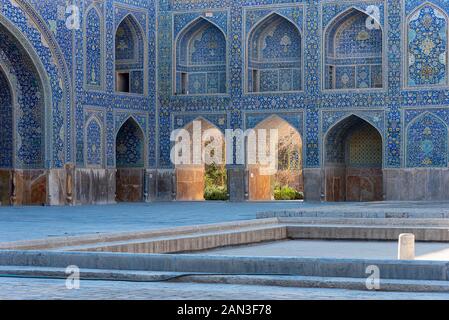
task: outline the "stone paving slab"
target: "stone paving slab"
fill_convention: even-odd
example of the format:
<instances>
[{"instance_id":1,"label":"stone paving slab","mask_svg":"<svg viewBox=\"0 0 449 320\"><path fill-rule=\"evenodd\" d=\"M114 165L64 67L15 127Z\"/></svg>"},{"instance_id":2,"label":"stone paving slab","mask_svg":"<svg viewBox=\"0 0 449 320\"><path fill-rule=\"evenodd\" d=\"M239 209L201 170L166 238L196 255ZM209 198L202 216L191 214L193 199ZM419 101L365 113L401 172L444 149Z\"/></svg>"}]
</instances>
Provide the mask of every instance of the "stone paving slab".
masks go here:
<instances>
[{"instance_id":1,"label":"stone paving slab","mask_svg":"<svg viewBox=\"0 0 449 320\"><path fill-rule=\"evenodd\" d=\"M30 299L37 300L60 299L85 300L104 299L113 300L117 299L124 300L239 300L365 300L449 300L449 293L444 293L377 292L339 289L297 288L249 285L227 284L172 283L144 283L113 281L82 281L79 290L68 290L65 286L65 280L40 279L0 278L0 299Z\"/></svg>"},{"instance_id":2,"label":"stone paving slab","mask_svg":"<svg viewBox=\"0 0 449 320\"><path fill-rule=\"evenodd\" d=\"M341 218L398 218L443 219L449 219L449 202L412 202L388 201L386 202L350 203L333 203L319 204L294 208L272 210L271 208L258 213L256 218L289 217L309 217L332 218L340 217Z\"/></svg>"}]
</instances>

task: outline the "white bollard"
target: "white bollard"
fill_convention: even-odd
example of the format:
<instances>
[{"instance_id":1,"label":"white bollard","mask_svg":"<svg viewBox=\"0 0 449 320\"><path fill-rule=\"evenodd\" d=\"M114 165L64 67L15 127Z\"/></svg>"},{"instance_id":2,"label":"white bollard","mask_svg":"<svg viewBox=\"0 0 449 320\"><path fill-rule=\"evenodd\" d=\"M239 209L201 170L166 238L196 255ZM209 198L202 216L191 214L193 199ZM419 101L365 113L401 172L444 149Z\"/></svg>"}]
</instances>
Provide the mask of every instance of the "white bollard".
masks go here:
<instances>
[{"instance_id":1,"label":"white bollard","mask_svg":"<svg viewBox=\"0 0 449 320\"><path fill-rule=\"evenodd\" d=\"M415 238L414 234L406 233L405 234L401 234L399 235L398 248L398 259L401 260L414 260L415 258Z\"/></svg>"}]
</instances>

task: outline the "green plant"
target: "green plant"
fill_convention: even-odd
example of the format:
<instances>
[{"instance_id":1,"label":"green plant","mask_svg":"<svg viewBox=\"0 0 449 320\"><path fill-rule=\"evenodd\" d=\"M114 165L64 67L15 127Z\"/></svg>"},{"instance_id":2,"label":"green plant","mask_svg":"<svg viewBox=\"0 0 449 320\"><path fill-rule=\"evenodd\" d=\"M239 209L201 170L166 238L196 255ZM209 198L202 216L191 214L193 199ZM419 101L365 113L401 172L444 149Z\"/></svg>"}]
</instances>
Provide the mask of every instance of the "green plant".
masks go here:
<instances>
[{"instance_id":1,"label":"green plant","mask_svg":"<svg viewBox=\"0 0 449 320\"><path fill-rule=\"evenodd\" d=\"M227 174L225 166L220 166L213 163L206 166L205 179L205 189L204 196L205 200L213 200L224 201L229 199L227 189Z\"/></svg>"},{"instance_id":2,"label":"green plant","mask_svg":"<svg viewBox=\"0 0 449 320\"><path fill-rule=\"evenodd\" d=\"M274 190L274 196L275 200L303 200L304 196L302 192L298 192L298 191L288 186L282 186L284 187L276 186Z\"/></svg>"},{"instance_id":3,"label":"green plant","mask_svg":"<svg viewBox=\"0 0 449 320\"><path fill-rule=\"evenodd\" d=\"M225 201L229 199L227 192L227 188L226 187L214 186L206 186L205 190L204 195L205 200Z\"/></svg>"}]
</instances>

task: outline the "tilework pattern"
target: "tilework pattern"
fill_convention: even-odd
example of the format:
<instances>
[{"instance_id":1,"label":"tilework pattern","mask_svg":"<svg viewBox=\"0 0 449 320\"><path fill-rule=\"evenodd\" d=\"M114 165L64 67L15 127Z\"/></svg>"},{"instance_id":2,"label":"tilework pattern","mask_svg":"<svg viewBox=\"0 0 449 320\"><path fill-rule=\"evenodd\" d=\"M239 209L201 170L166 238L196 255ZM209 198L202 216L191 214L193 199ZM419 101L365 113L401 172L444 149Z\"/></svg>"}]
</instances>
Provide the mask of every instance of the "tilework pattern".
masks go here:
<instances>
[{"instance_id":1,"label":"tilework pattern","mask_svg":"<svg viewBox=\"0 0 449 320\"><path fill-rule=\"evenodd\" d=\"M420 8L409 18L407 39L408 51L408 86L425 85L442 85L447 84L447 80L448 22L446 14L439 9L431 5L426 4Z\"/></svg>"},{"instance_id":2,"label":"tilework pattern","mask_svg":"<svg viewBox=\"0 0 449 320\"><path fill-rule=\"evenodd\" d=\"M101 167L103 163L103 156L102 127L99 122L96 118L92 118L87 122L86 129L86 138L87 160L87 167Z\"/></svg>"},{"instance_id":3,"label":"tilework pattern","mask_svg":"<svg viewBox=\"0 0 449 320\"><path fill-rule=\"evenodd\" d=\"M227 52L226 37L222 30L212 22L202 17L199 17L184 28L184 30L177 36L176 51L176 90L176 94L213 94L226 93L227 84L226 71L226 60Z\"/></svg>"},{"instance_id":4,"label":"tilework pattern","mask_svg":"<svg viewBox=\"0 0 449 320\"><path fill-rule=\"evenodd\" d=\"M248 43L249 58L247 75L248 81L248 92L254 92L300 91L301 87L301 70L302 42L301 35L297 27L291 22L285 18L275 13L267 17L256 25L249 36Z\"/></svg>"},{"instance_id":5,"label":"tilework pattern","mask_svg":"<svg viewBox=\"0 0 449 320\"><path fill-rule=\"evenodd\" d=\"M325 37L326 49L325 83L327 89L374 88L382 87L382 30L374 28L370 29L366 27L366 22L369 16L365 13L356 9L350 9L335 19L327 29Z\"/></svg>"},{"instance_id":6,"label":"tilework pattern","mask_svg":"<svg viewBox=\"0 0 449 320\"><path fill-rule=\"evenodd\" d=\"M130 118L124 123L117 134L116 145L116 164L117 168L127 168L144 167L144 138L143 133L138 124L133 120L135 119Z\"/></svg>"},{"instance_id":7,"label":"tilework pattern","mask_svg":"<svg viewBox=\"0 0 449 320\"><path fill-rule=\"evenodd\" d=\"M0 114L2 115L0 118L0 151L1 149L0 158L0 168L9 168L13 167L13 146L11 142L13 139L13 106L12 93L10 89L10 85L4 73L0 70Z\"/></svg>"},{"instance_id":8,"label":"tilework pattern","mask_svg":"<svg viewBox=\"0 0 449 320\"><path fill-rule=\"evenodd\" d=\"M4 28L0 26L0 58L5 70L14 78L13 85L13 91L16 96L14 103L18 107L14 112L17 119L16 128L17 132L15 142L11 139L5 153L14 146L16 151L15 165L19 168L38 168L44 166L44 119L43 90L40 78L30 58L11 33ZM9 123L12 116L12 110L5 110L5 124ZM11 105L11 93L8 85L0 88L10 94L9 100L2 103ZM11 131L7 136L12 137L12 125L6 127L1 129ZM3 72L3 82L6 82L6 76ZM12 109L5 106L2 108Z\"/></svg>"},{"instance_id":9,"label":"tilework pattern","mask_svg":"<svg viewBox=\"0 0 449 320\"><path fill-rule=\"evenodd\" d=\"M115 36L115 72L129 72L129 92L132 93L143 94L143 83L144 79L143 75L144 57L144 38L139 25L134 16L130 14L125 17L118 27Z\"/></svg>"},{"instance_id":10,"label":"tilework pattern","mask_svg":"<svg viewBox=\"0 0 449 320\"><path fill-rule=\"evenodd\" d=\"M85 58L86 62L85 73L86 85L96 88L97 87L101 87L103 79L102 56L103 52L102 47L103 47L102 20L100 12L94 5L86 12L85 23L85 33L86 37L85 52Z\"/></svg>"},{"instance_id":11,"label":"tilework pattern","mask_svg":"<svg viewBox=\"0 0 449 320\"><path fill-rule=\"evenodd\" d=\"M446 124L436 116L426 113L415 119L409 126L407 130L407 150L408 148L407 165L410 167L442 167L447 166L447 143L448 129Z\"/></svg>"},{"instance_id":12,"label":"tilework pattern","mask_svg":"<svg viewBox=\"0 0 449 320\"><path fill-rule=\"evenodd\" d=\"M359 129L352 133L348 141L349 149L349 165L352 167L369 167L382 168L382 142L380 134L375 128L370 125L366 125L359 128Z\"/></svg>"}]
</instances>

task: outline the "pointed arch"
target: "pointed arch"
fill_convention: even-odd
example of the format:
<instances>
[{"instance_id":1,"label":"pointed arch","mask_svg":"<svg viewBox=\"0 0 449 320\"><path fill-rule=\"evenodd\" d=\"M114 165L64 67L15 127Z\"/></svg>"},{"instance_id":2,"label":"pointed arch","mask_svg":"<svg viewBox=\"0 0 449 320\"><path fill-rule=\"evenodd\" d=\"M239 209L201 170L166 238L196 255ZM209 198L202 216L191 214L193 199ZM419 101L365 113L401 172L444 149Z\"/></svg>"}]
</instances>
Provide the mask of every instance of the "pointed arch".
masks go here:
<instances>
[{"instance_id":1,"label":"pointed arch","mask_svg":"<svg viewBox=\"0 0 449 320\"><path fill-rule=\"evenodd\" d=\"M264 123L267 121L272 121L272 120L276 121L276 119L281 122L284 122L291 126L302 138L302 133L298 127L285 116L285 114L268 114L265 118L261 119L252 125L253 128L255 129L259 127Z\"/></svg>"},{"instance_id":2,"label":"pointed arch","mask_svg":"<svg viewBox=\"0 0 449 320\"><path fill-rule=\"evenodd\" d=\"M224 132L222 128L221 128L216 124L212 121L208 119L204 116L201 115L194 118L194 119L188 122L181 127L184 129L188 129L195 121L199 121L204 124L206 124L206 127L209 128L213 128L219 130L223 135L224 133Z\"/></svg>"},{"instance_id":3,"label":"pointed arch","mask_svg":"<svg viewBox=\"0 0 449 320\"><path fill-rule=\"evenodd\" d=\"M291 200L299 200L303 198L304 185L303 182L303 140L301 134L296 127L284 118L276 114L271 114L266 117L254 125L251 130L246 132L245 142L246 158L246 167L248 171L248 179L247 188L248 199L252 201ZM290 196L287 197L280 191L289 189ZM260 155L265 153L270 157L266 159L260 158ZM266 146L262 143L264 135L266 138ZM265 147L266 151L261 150Z\"/></svg>"},{"instance_id":4,"label":"pointed arch","mask_svg":"<svg viewBox=\"0 0 449 320\"><path fill-rule=\"evenodd\" d=\"M365 116L356 112L350 112L350 113L343 116L333 123L326 131L324 135L324 137L335 127L339 125L340 123L345 121L349 118L354 117L359 118L374 127L378 132L382 139L383 141L383 133L382 131L372 120Z\"/></svg>"},{"instance_id":5,"label":"pointed arch","mask_svg":"<svg viewBox=\"0 0 449 320\"><path fill-rule=\"evenodd\" d=\"M52 89L50 80L43 64L33 47L17 28L0 14L0 64L12 86L14 95L14 125L15 147L14 164L16 168L25 169L42 169L51 163L51 153L52 145L51 133L53 129L51 127ZM29 106L33 106L34 111L30 112Z\"/></svg>"},{"instance_id":6,"label":"pointed arch","mask_svg":"<svg viewBox=\"0 0 449 320\"><path fill-rule=\"evenodd\" d=\"M145 134L138 122L133 116L129 116L122 124L116 134L116 168L143 168L145 165Z\"/></svg>"},{"instance_id":7,"label":"pointed arch","mask_svg":"<svg viewBox=\"0 0 449 320\"><path fill-rule=\"evenodd\" d=\"M447 167L448 163L448 127L444 120L430 112L425 112L408 123L406 130L406 167Z\"/></svg>"},{"instance_id":8,"label":"pointed arch","mask_svg":"<svg viewBox=\"0 0 449 320\"><path fill-rule=\"evenodd\" d=\"M184 125L175 138L176 143L182 142L182 148L176 148L175 160L176 178L176 199L186 201L221 200L227 200L227 181L225 136L218 126L202 116L198 116ZM187 140L190 145L185 145Z\"/></svg>"},{"instance_id":9,"label":"pointed arch","mask_svg":"<svg viewBox=\"0 0 449 320\"><path fill-rule=\"evenodd\" d=\"M191 160L192 165L194 162L194 154L195 150L193 146L194 141L193 141L195 133L194 130L199 129L201 130L201 150L202 156L204 159L205 151L206 153L205 146L210 140L210 137L205 137L205 133L212 135L214 139L218 139L218 143L220 143L222 147L221 151L222 155L221 164L225 164L225 147L226 149L225 140L225 134L220 127L213 123L213 122L202 116L199 116L194 119L183 125L182 129L186 130L189 134L191 138L191 144L190 148ZM200 122L200 127L195 127L195 122ZM204 139L209 138L209 141Z\"/></svg>"},{"instance_id":10,"label":"pointed arch","mask_svg":"<svg viewBox=\"0 0 449 320\"><path fill-rule=\"evenodd\" d=\"M144 31L132 13L127 14L117 26L115 34L115 61L116 83L116 92L128 93L143 94L145 90L145 74L144 70L146 51L145 31Z\"/></svg>"},{"instance_id":11,"label":"pointed arch","mask_svg":"<svg viewBox=\"0 0 449 320\"><path fill-rule=\"evenodd\" d=\"M115 29L115 35L121 24L126 21L130 21L135 29L136 34L137 34L143 38L145 38L145 31L135 16L132 12L130 12L123 17L117 25Z\"/></svg>"},{"instance_id":12,"label":"pointed arch","mask_svg":"<svg viewBox=\"0 0 449 320\"><path fill-rule=\"evenodd\" d=\"M86 10L84 21L84 34L86 35L86 39L84 47L84 80L85 86L95 89L101 88L103 87L104 59L104 29L102 15L98 7L93 2Z\"/></svg>"},{"instance_id":13,"label":"pointed arch","mask_svg":"<svg viewBox=\"0 0 449 320\"><path fill-rule=\"evenodd\" d=\"M17 140L15 126L15 117L16 95L13 88L16 88L16 81L12 80L10 75L6 73L2 61L0 61L0 139L0 150L3 150L0 154L0 169L11 169L15 167L15 151L16 147L15 144Z\"/></svg>"},{"instance_id":14,"label":"pointed arch","mask_svg":"<svg viewBox=\"0 0 449 320\"><path fill-rule=\"evenodd\" d=\"M289 19L279 13L273 12L265 17L255 24L248 34L246 49L246 92L261 92L298 91L302 89L302 51L303 43L302 34L299 28Z\"/></svg>"},{"instance_id":15,"label":"pointed arch","mask_svg":"<svg viewBox=\"0 0 449 320\"><path fill-rule=\"evenodd\" d=\"M345 130L349 130L351 127L355 126L359 123L365 123L373 127L379 136L381 140L382 144L382 153L383 151L384 139L382 131L369 119L361 115L355 113L351 113L344 116L336 121L324 134L322 140L326 142L329 137L334 134L338 131L342 131L342 133L345 133Z\"/></svg>"},{"instance_id":16,"label":"pointed arch","mask_svg":"<svg viewBox=\"0 0 449 320\"><path fill-rule=\"evenodd\" d=\"M355 7L351 7L346 10L335 17L330 21L324 30L323 44L324 52L323 57L324 61L323 76L324 85L325 89L355 89L382 88L384 84L382 71L384 46L384 39L382 25L376 18L369 15L366 12ZM374 19L378 28L367 28L367 19Z\"/></svg>"},{"instance_id":17,"label":"pointed arch","mask_svg":"<svg viewBox=\"0 0 449 320\"><path fill-rule=\"evenodd\" d=\"M144 134L146 130L145 129L140 123L137 118L134 115L130 115L121 121L120 125L116 127L116 137L119 131L127 121L133 121L137 127L141 130L144 136L146 135Z\"/></svg>"},{"instance_id":18,"label":"pointed arch","mask_svg":"<svg viewBox=\"0 0 449 320\"><path fill-rule=\"evenodd\" d=\"M378 128L368 121L356 115L352 114L341 119L330 128L323 137L323 161L325 176L325 189L326 201L377 201L383 199L383 136Z\"/></svg>"},{"instance_id":19,"label":"pointed arch","mask_svg":"<svg viewBox=\"0 0 449 320\"><path fill-rule=\"evenodd\" d=\"M222 94L227 92L227 45L226 34L217 24L203 17L198 17L183 28L177 36L175 40L174 61L175 59L174 90L176 94Z\"/></svg>"},{"instance_id":20,"label":"pointed arch","mask_svg":"<svg viewBox=\"0 0 449 320\"><path fill-rule=\"evenodd\" d=\"M444 86L449 84L448 67L449 58L448 47L449 18L446 12L438 6L427 1L416 8L406 17L406 42L407 52L404 65L406 69L407 86L411 87L424 86ZM432 28L431 33L429 28Z\"/></svg>"}]
</instances>

